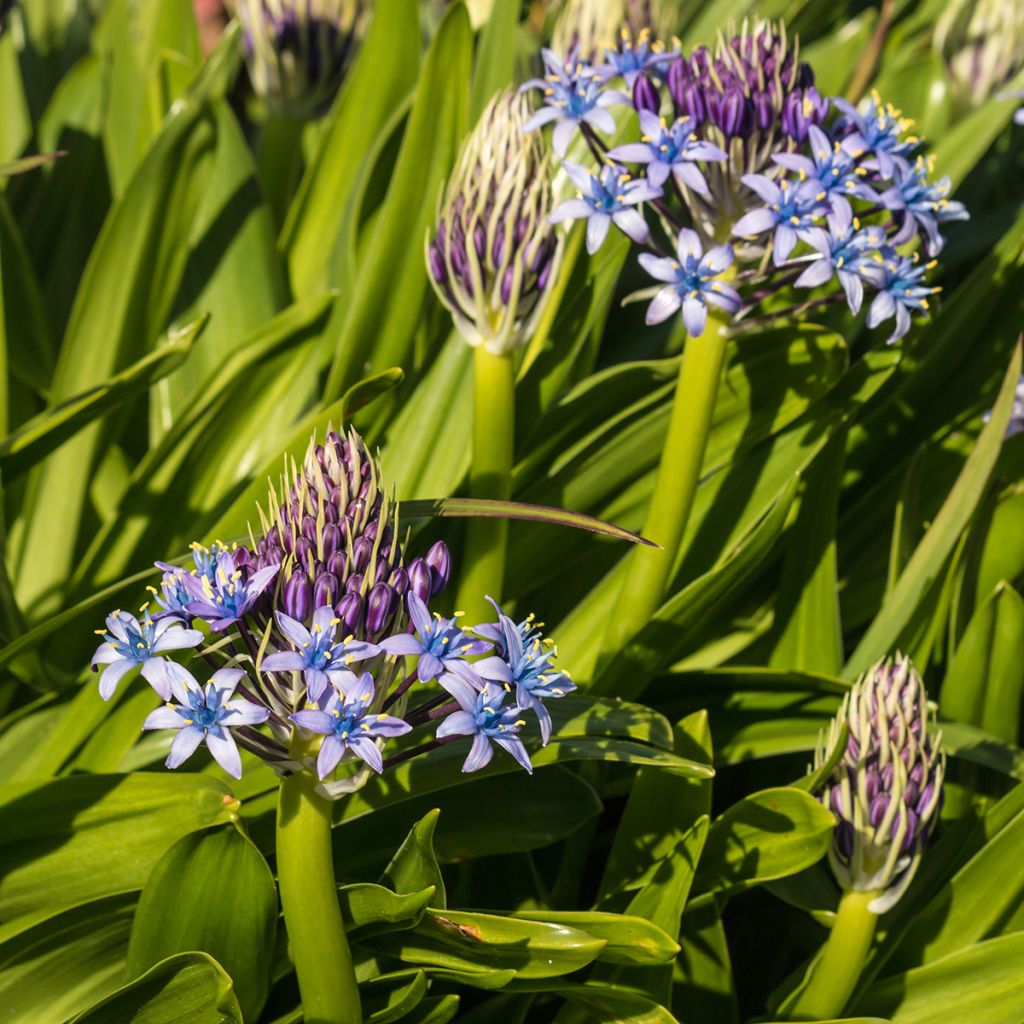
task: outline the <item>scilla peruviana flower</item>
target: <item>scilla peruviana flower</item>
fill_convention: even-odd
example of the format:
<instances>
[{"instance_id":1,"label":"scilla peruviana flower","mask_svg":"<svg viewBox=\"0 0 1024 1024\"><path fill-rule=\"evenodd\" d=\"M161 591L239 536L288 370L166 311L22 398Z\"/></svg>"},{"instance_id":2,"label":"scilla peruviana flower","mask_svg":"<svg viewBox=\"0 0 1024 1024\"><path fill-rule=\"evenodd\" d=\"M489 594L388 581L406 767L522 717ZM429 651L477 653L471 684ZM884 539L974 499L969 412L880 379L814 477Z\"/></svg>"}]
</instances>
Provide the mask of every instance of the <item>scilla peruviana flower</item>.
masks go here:
<instances>
[{"instance_id":1,"label":"scilla peruviana flower","mask_svg":"<svg viewBox=\"0 0 1024 1024\"><path fill-rule=\"evenodd\" d=\"M818 766L828 760L847 725L848 736L843 754L826 783L820 799L839 819L828 858L841 888L877 894L868 906L872 913L882 914L897 902L914 876L940 809L945 760L928 706L924 685L908 657L881 660L853 685L816 756Z\"/></svg>"}]
</instances>

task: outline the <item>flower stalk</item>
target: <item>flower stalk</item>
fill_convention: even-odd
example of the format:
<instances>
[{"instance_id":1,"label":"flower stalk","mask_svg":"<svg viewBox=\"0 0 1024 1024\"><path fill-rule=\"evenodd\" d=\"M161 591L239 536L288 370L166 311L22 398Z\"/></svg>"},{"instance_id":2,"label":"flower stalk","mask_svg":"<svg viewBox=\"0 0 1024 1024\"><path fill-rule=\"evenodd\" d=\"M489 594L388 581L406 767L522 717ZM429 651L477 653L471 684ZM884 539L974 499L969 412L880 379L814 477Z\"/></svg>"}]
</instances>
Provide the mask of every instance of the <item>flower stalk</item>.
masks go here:
<instances>
[{"instance_id":1,"label":"flower stalk","mask_svg":"<svg viewBox=\"0 0 1024 1024\"><path fill-rule=\"evenodd\" d=\"M331 841L332 802L316 791L316 779L305 771L285 777L279 790L276 841L278 883L292 957L296 968L305 1024L362 1024L362 1011L352 957L342 919L334 875Z\"/></svg>"}]
</instances>

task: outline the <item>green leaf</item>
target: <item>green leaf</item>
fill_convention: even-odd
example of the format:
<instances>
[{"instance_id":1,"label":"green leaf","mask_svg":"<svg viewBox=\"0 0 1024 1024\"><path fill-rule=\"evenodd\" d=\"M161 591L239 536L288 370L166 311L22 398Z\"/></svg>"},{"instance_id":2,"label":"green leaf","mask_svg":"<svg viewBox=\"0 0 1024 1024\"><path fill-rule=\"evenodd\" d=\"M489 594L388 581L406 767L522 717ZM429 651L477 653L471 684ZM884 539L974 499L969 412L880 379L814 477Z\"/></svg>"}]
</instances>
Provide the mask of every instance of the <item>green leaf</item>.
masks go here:
<instances>
[{"instance_id":1,"label":"green leaf","mask_svg":"<svg viewBox=\"0 0 1024 1024\"><path fill-rule=\"evenodd\" d=\"M446 894L443 877L433 849L433 836L440 812L436 809L430 812L413 827L383 873L380 881L398 894L413 894L431 887L434 891L434 906L442 909L446 908Z\"/></svg>"},{"instance_id":2,"label":"green leaf","mask_svg":"<svg viewBox=\"0 0 1024 1024\"><path fill-rule=\"evenodd\" d=\"M134 894L122 894L88 902L56 914L46 910L20 917L0 928L0 1003L11 1020L31 1021L35 1024L62 1024L82 1007L106 996L123 984L125 958L136 902Z\"/></svg>"},{"instance_id":3,"label":"green leaf","mask_svg":"<svg viewBox=\"0 0 1024 1024\"><path fill-rule=\"evenodd\" d=\"M942 716L978 726L992 735L1010 743L1018 742L1021 700L1024 689L1024 601L1009 583L1001 582L971 619L961 640L942 686L940 705Z\"/></svg>"},{"instance_id":4,"label":"green leaf","mask_svg":"<svg viewBox=\"0 0 1024 1024\"><path fill-rule=\"evenodd\" d=\"M479 118L487 104L494 95L513 81L514 74L516 33L521 7L519 0L494 0L488 19L481 33L476 50L470 100L470 117L474 122Z\"/></svg>"},{"instance_id":5,"label":"green leaf","mask_svg":"<svg viewBox=\"0 0 1024 1024\"><path fill-rule=\"evenodd\" d=\"M260 851L232 824L187 835L172 846L155 865L141 893L131 935L128 956L129 976L134 978L172 955L200 949L212 956L232 978L245 1019L256 1020L268 995L277 923L277 894L273 876Z\"/></svg>"},{"instance_id":6,"label":"green leaf","mask_svg":"<svg viewBox=\"0 0 1024 1024\"><path fill-rule=\"evenodd\" d=\"M634 915L605 913L593 911L518 911L513 916L519 919L545 922L585 932L607 943L597 959L611 963L629 965L643 965L670 963L680 947L668 933L646 919Z\"/></svg>"},{"instance_id":7,"label":"green leaf","mask_svg":"<svg viewBox=\"0 0 1024 1024\"><path fill-rule=\"evenodd\" d=\"M0 467L8 481L22 473L95 420L105 416L175 370L188 356L207 321L202 318L177 331L171 332L166 343L106 381L68 399L41 413L0 442Z\"/></svg>"},{"instance_id":8,"label":"green leaf","mask_svg":"<svg viewBox=\"0 0 1024 1024\"><path fill-rule=\"evenodd\" d=\"M844 668L844 677L852 679L865 672L881 653L891 650L914 611L921 597L936 577L983 496L996 462L1013 405L1014 391L1021 374L1021 347L1017 345L992 414L954 487L896 584L886 597L878 614L864 635Z\"/></svg>"},{"instance_id":9,"label":"green leaf","mask_svg":"<svg viewBox=\"0 0 1024 1024\"><path fill-rule=\"evenodd\" d=\"M952 755L1019 780L1024 780L1024 750L1012 744L1005 743L983 730L962 722L952 721L941 721L944 749Z\"/></svg>"},{"instance_id":10,"label":"green leaf","mask_svg":"<svg viewBox=\"0 0 1024 1024\"><path fill-rule=\"evenodd\" d=\"M586 1011L587 1019L606 1024L678 1024L676 1018L662 1006L647 997L628 988L599 982L576 983L570 982L546 983L524 983L516 982L513 989L518 992L544 992L559 995Z\"/></svg>"},{"instance_id":11,"label":"green leaf","mask_svg":"<svg viewBox=\"0 0 1024 1024\"><path fill-rule=\"evenodd\" d=\"M243 1017L233 991L231 979L215 960L204 953L190 952L171 957L154 967L140 978L74 1017L68 1024L161 1024L243 1024Z\"/></svg>"},{"instance_id":12,"label":"green leaf","mask_svg":"<svg viewBox=\"0 0 1024 1024\"><path fill-rule=\"evenodd\" d=\"M390 0L375 6L369 30L320 133L318 145L290 209L280 245L287 255L293 291L298 299L318 294L339 283L328 275L341 219L338 215L339 197L347 196L369 153L379 131L417 81L420 41L418 8L415 0Z\"/></svg>"},{"instance_id":13,"label":"green leaf","mask_svg":"<svg viewBox=\"0 0 1024 1024\"><path fill-rule=\"evenodd\" d=\"M631 532L588 515L567 510L512 501L466 498L441 498L428 500L408 501L402 503L401 510L407 518L436 517L440 518L467 517L512 519L566 526L600 534L642 545L657 547L653 542Z\"/></svg>"},{"instance_id":14,"label":"green leaf","mask_svg":"<svg viewBox=\"0 0 1024 1024\"><path fill-rule=\"evenodd\" d=\"M449 9L427 55L394 170L380 215L373 223L350 302L340 308L327 331L334 341L335 356L325 390L331 395L349 385L366 364L377 367L405 364L428 285L423 251L420 244L433 217L440 185L454 161L456 150L466 130L468 115L468 78L473 35L465 8L460 2Z\"/></svg>"},{"instance_id":15,"label":"green leaf","mask_svg":"<svg viewBox=\"0 0 1024 1024\"><path fill-rule=\"evenodd\" d=\"M55 152L23 158L9 163L0 163L0 179L28 172L66 155L64 152Z\"/></svg>"},{"instance_id":16,"label":"green leaf","mask_svg":"<svg viewBox=\"0 0 1024 1024\"><path fill-rule=\"evenodd\" d=\"M186 833L225 821L237 805L227 788L209 776L194 774L142 774L122 776L111 775L73 776L41 785L13 784L0 787L0 921L43 908L62 907L114 893L141 888L155 863L176 840Z\"/></svg>"},{"instance_id":17,"label":"green leaf","mask_svg":"<svg viewBox=\"0 0 1024 1024\"><path fill-rule=\"evenodd\" d=\"M984 1022L988 1024L1018 1024L1024 1015L1024 988L1020 984L1020 965L1024 952L1024 931L979 943L928 965L875 982L854 1008L855 1012L891 1018L895 1024L933 1024L938 1020Z\"/></svg>"},{"instance_id":18,"label":"green leaf","mask_svg":"<svg viewBox=\"0 0 1024 1024\"><path fill-rule=\"evenodd\" d=\"M360 987L360 994L364 1007L365 1018L368 1024L389 1024L404 1017L421 1002L427 991L428 985L425 971L419 970L397 972L372 979Z\"/></svg>"},{"instance_id":19,"label":"green leaf","mask_svg":"<svg viewBox=\"0 0 1024 1024\"><path fill-rule=\"evenodd\" d=\"M429 903L435 903L435 886L429 886L419 892L401 895L383 886L366 883L359 883L340 887L338 891L346 931L373 934L396 927L401 928L412 927L419 922ZM359 935L354 935L353 940L358 941Z\"/></svg>"},{"instance_id":20,"label":"green leaf","mask_svg":"<svg viewBox=\"0 0 1024 1024\"><path fill-rule=\"evenodd\" d=\"M831 841L836 818L819 801L798 789L785 787L760 791L735 803L712 823L694 884L695 890L703 894L741 891L762 882L791 875L817 862L826 853Z\"/></svg>"},{"instance_id":21,"label":"green leaf","mask_svg":"<svg viewBox=\"0 0 1024 1024\"><path fill-rule=\"evenodd\" d=\"M1011 121L1014 111L1020 106L1019 101L1011 98L992 98L970 113L936 140L934 151L936 161L937 173L950 176L955 187L963 181L996 139Z\"/></svg>"},{"instance_id":22,"label":"green leaf","mask_svg":"<svg viewBox=\"0 0 1024 1024\"><path fill-rule=\"evenodd\" d=\"M517 978L545 978L568 974L594 961L605 947L605 941L569 927L488 914L467 913L448 910L429 910L414 929L374 937L365 944L379 951L407 962L457 969L515 970Z\"/></svg>"}]
</instances>

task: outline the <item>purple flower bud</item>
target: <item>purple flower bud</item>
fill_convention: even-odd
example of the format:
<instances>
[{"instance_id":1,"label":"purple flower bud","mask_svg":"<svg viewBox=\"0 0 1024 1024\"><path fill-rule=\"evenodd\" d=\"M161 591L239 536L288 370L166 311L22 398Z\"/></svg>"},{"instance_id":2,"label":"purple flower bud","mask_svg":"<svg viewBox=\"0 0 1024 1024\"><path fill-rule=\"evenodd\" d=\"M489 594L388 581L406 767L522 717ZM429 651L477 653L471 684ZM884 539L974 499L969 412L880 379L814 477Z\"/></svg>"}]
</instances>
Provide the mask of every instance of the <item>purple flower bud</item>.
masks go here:
<instances>
[{"instance_id":1,"label":"purple flower bud","mask_svg":"<svg viewBox=\"0 0 1024 1024\"><path fill-rule=\"evenodd\" d=\"M361 591L363 583L363 573L353 573L346 582L345 588L347 593L358 593Z\"/></svg>"},{"instance_id":2,"label":"purple flower bud","mask_svg":"<svg viewBox=\"0 0 1024 1024\"><path fill-rule=\"evenodd\" d=\"M317 575L313 591L315 607L322 607L326 605L333 604L340 590L340 586L336 577L329 573L324 572Z\"/></svg>"},{"instance_id":3,"label":"purple flower bud","mask_svg":"<svg viewBox=\"0 0 1024 1024\"><path fill-rule=\"evenodd\" d=\"M355 593L347 593L336 606L336 612L344 628L345 634L357 635L361 632L364 603L362 597Z\"/></svg>"},{"instance_id":4,"label":"purple flower bud","mask_svg":"<svg viewBox=\"0 0 1024 1024\"><path fill-rule=\"evenodd\" d=\"M388 629L400 604L400 599L395 590L385 583L378 583L371 590L367 599L366 608L366 625L367 635L372 638L379 636Z\"/></svg>"},{"instance_id":5,"label":"purple flower bud","mask_svg":"<svg viewBox=\"0 0 1024 1024\"><path fill-rule=\"evenodd\" d=\"M293 572L283 587L283 611L292 618L304 623L311 613L312 605L312 589L308 578L302 571Z\"/></svg>"},{"instance_id":6,"label":"purple flower bud","mask_svg":"<svg viewBox=\"0 0 1024 1024\"><path fill-rule=\"evenodd\" d=\"M449 550L443 541L438 541L429 549L425 560L431 571L431 596L435 596L444 590L450 578L451 562Z\"/></svg>"},{"instance_id":7,"label":"purple flower bud","mask_svg":"<svg viewBox=\"0 0 1024 1024\"><path fill-rule=\"evenodd\" d=\"M364 536L356 541L353 546L352 556L353 560L352 564L355 571L362 572L368 565L373 552L373 541Z\"/></svg>"},{"instance_id":8,"label":"purple flower bud","mask_svg":"<svg viewBox=\"0 0 1024 1024\"><path fill-rule=\"evenodd\" d=\"M637 111L645 110L656 114L660 111L661 103L661 98L657 88L646 74L639 74L635 80L633 90L633 104Z\"/></svg>"},{"instance_id":9,"label":"purple flower bud","mask_svg":"<svg viewBox=\"0 0 1024 1024\"><path fill-rule=\"evenodd\" d=\"M329 556L326 563L327 571L340 580L346 579L347 567L346 557L342 550L338 550Z\"/></svg>"},{"instance_id":10,"label":"purple flower bud","mask_svg":"<svg viewBox=\"0 0 1024 1024\"><path fill-rule=\"evenodd\" d=\"M388 581L391 587L402 599L408 591L410 583L407 571L403 568L399 568L392 571Z\"/></svg>"},{"instance_id":11,"label":"purple flower bud","mask_svg":"<svg viewBox=\"0 0 1024 1024\"><path fill-rule=\"evenodd\" d=\"M324 527L322 535L322 547L324 559L329 561L334 554L339 551L342 541L341 529L335 524L331 524Z\"/></svg>"},{"instance_id":12,"label":"purple flower bud","mask_svg":"<svg viewBox=\"0 0 1024 1024\"><path fill-rule=\"evenodd\" d=\"M409 565L407 569L410 583L410 590L426 603L431 597L433 585L433 571L424 558L416 558Z\"/></svg>"}]
</instances>

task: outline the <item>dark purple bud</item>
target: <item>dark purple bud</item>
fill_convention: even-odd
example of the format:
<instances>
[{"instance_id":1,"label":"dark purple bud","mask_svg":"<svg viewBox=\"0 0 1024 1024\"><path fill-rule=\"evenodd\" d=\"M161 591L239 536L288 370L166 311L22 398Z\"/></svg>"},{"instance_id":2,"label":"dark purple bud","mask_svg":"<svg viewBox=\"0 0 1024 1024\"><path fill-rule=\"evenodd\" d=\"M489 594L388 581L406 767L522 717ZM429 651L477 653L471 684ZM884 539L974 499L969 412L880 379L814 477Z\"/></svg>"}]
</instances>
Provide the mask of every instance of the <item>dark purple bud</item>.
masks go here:
<instances>
[{"instance_id":1,"label":"dark purple bud","mask_svg":"<svg viewBox=\"0 0 1024 1024\"><path fill-rule=\"evenodd\" d=\"M700 85L695 82L687 82L683 88L676 104L677 109L681 116L693 117L699 125L704 123L708 117L708 105L705 100L705 95Z\"/></svg>"},{"instance_id":2,"label":"dark purple bud","mask_svg":"<svg viewBox=\"0 0 1024 1024\"><path fill-rule=\"evenodd\" d=\"M869 810L869 818L872 826L877 827L881 822L887 812L890 801L890 797L888 793L879 793L870 801Z\"/></svg>"},{"instance_id":3,"label":"dark purple bud","mask_svg":"<svg viewBox=\"0 0 1024 1024\"><path fill-rule=\"evenodd\" d=\"M369 563L373 550L373 541L363 535L354 543L352 552L353 562L353 569L358 572L362 572Z\"/></svg>"},{"instance_id":4,"label":"dark purple bud","mask_svg":"<svg viewBox=\"0 0 1024 1024\"><path fill-rule=\"evenodd\" d=\"M431 596L435 596L444 590L450 578L451 562L449 549L443 541L438 541L429 549L425 560L431 571Z\"/></svg>"},{"instance_id":5,"label":"dark purple bud","mask_svg":"<svg viewBox=\"0 0 1024 1024\"><path fill-rule=\"evenodd\" d=\"M347 593L357 593L361 590L363 582L363 575L360 573L353 573L346 582L346 586L345 588Z\"/></svg>"},{"instance_id":6,"label":"dark purple bud","mask_svg":"<svg viewBox=\"0 0 1024 1024\"><path fill-rule=\"evenodd\" d=\"M753 116L755 128L759 131L764 132L771 128L775 118L775 114L770 95L765 92L756 92L752 98Z\"/></svg>"},{"instance_id":7,"label":"dark purple bud","mask_svg":"<svg viewBox=\"0 0 1024 1024\"><path fill-rule=\"evenodd\" d=\"M334 603L340 590L338 579L330 573L323 572L317 576L314 586L314 604L317 608Z\"/></svg>"},{"instance_id":8,"label":"dark purple bud","mask_svg":"<svg viewBox=\"0 0 1024 1024\"><path fill-rule=\"evenodd\" d=\"M368 596L366 610L366 628L368 636L373 637L378 636L389 628L400 602L400 598L392 588L385 583L378 583L371 590Z\"/></svg>"},{"instance_id":9,"label":"dark purple bud","mask_svg":"<svg viewBox=\"0 0 1024 1024\"><path fill-rule=\"evenodd\" d=\"M331 524L324 527L322 539L323 558L328 561L336 552L338 552L342 542L342 537L340 528L335 524Z\"/></svg>"},{"instance_id":10,"label":"dark purple bud","mask_svg":"<svg viewBox=\"0 0 1024 1024\"><path fill-rule=\"evenodd\" d=\"M433 571L424 558L415 558L407 568L410 584L410 590L425 602L429 601L432 592L433 582Z\"/></svg>"},{"instance_id":11,"label":"dark purple bud","mask_svg":"<svg viewBox=\"0 0 1024 1024\"><path fill-rule=\"evenodd\" d=\"M515 274L514 266L509 266L506 270L502 278L501 289L500 293L502 302L506 304L510 301Z\"/></svg>"},{"instance_id":12,"label":"dark purple bud","mask_svg":"<svg viewBox=\"0 0 1024 1024\"><path fill-rule=\"evenodd\" d=\"M241 568L250 564L251 558L251 552L246 546L241 545L232 552L232 561L236 568Z\"/></svg>"},{"instance_id":13,"label":"dark purple bud","mask_svg":"<svg viewBox=\"0 0 1024 1024\"><path fill-rule=\"evenodd\" d=\"M312 591L308 577L301 571L292 574L285 584L283 590L283 607L284 613L301 622L305 622L308 618L311 611Z\"/></svg>"},{"instance_id":14,"label":"dark purple bud","mask_svg":"<svg viewBox=\"0 0 1024 1024\"><path fill-rule=\"evenodd\" d=\"M633 89L633 105L637 111L647 111L656 114L660 111L661 103L661 97L655 84L645 74L641 74L636 77Z\"/></svg>"},{"instance_id":15,"label":"dark purple bud","mask_svg":"<svg viewBox=\"0 0 1024 1024\"><path fill-rule=\"evenodd\" d=\"M728 138L749 134L752 117L749 112L747 99L739 87L734 86L727 89L725 94L712 93L709 102L709 119L720 128Z\"/></svg>"},{"instance_id":16,"label":"dark purple bud","mask_svg":"<svg viewBox=\"0 0 1024 1024\"><path fill-rule=\"evenodd\" d=\"M410 583L408 574L405 569L400 567L392 571L388 581L390 585L399 596L404 598L409 588Z\"/></svg>"},{"instance_id":17,"label":"dark purple bud","mask_svg":"<svg viewBox=\"0 0 1024 1024\"><path fill-rule=\"evenodd\" d=\"M345 595L337 605L335 610L342 624L344 634L357 635L361 630L364 603L361 595L350 593Z\"/></svg>"},{"instance_id":18,"label":"dark purple bud","mask_svg":"<svg viewBox=\"0 0 1024 1024\"><path fill-rule=\"evenodd\" d=\"M295 545L294 553L297 563L303 568L307 568L314 563L314 547L311 541L304 536L300 536Z\"/></svg>"},{"instance_id":19,"label":"dark purple bud","mask_svg":"<svg viewBox=\"0 0 1024 1024\"><path fill-rule=\"evenodd\" d=\"M344 553L339 550L330 555L326 562L326 567L329 572L340 580L345 578L346 574L346 557Z\"/></svg>"}]
</instances>

